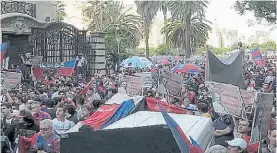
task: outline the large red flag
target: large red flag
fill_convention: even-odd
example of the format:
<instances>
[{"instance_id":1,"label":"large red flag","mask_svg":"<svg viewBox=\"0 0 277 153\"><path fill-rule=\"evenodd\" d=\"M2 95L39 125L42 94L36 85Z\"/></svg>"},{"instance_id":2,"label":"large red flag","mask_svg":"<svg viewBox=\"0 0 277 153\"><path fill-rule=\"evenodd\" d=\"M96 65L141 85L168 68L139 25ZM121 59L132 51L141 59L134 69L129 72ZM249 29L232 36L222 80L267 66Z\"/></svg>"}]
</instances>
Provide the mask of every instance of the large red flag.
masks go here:
<instances>
[{"instance_id":1,"label":"large red flag","mask_svg":"<svg viewBox=\"0 0 277 153\"><path fill-rule=\"evenodd\" d=\"M18 146L19 153L27 153L36 142L37 139L40 133L39 132L35 134L30 138L23 137L21 136L19 137Z\"/></svg>"},{"instance_id":2,"label":"large red flag","mask_svg":"<svg viewBox=\"0 0 277 153\"><path fill-rule=\"evenodd\" d=\"M170 105L163 101L159 100L155 98L153 98L147 97L146 100L147 105L149 110L152 111L157 111L159 112L160 110L158 104L162 105L160 106L162 107L169 112L173 113L182 114L186 114L189 112L186 110L171 104Z\"/></svg>"},{"instance_id":3,"label":"large red flag","mask_svg":"<svg viewBox=\"0 0 277 153\"><path fill-rule=\"evenodd\" d=\"M106 122L107 121L113 116L116 111L120 106L121 105L115 104L111 105L104 105L97 109L97 111L92 114L88 119L82 122L82 124L87 125L89 125L95 129L100 129Z\"/></svg>"}]
</instances>

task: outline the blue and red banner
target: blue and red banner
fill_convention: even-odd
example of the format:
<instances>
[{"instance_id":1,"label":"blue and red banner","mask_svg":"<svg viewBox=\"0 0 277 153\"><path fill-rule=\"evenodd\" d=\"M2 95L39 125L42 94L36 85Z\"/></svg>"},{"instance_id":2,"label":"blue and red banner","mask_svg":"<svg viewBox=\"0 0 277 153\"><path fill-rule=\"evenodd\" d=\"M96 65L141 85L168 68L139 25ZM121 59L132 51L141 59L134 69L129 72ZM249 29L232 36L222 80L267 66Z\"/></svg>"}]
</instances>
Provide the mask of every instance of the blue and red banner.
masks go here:
<instances>
[{"instance_id":1,"label":"blue and red banner","mask_svg":"<svg viewBox=\"0 0 277 153\"><path fill-rule=\"evenodd\" d=\"M7 43L3 43L1 44L1 48L0 53L1 51L0 60L0 65L4 64L3 63L3 61L7 51L8 45Z\"/></svg>"},{"instance_id":2,"label":"blue and red banner","mask_svg":"<svg viewBox=\"0 0 277 153\"><path fill-rule=\"evenodd\" d=\"M76 59L72 59L72 60L65 62L62 64L62 67L54 67L56 68L50 67L51 68L42 66L41 65L35 66L32 68L33 74L37 80L41 80L43 79L43 75L44 71L46 71L48 69L55 70L57 71L57 75L68 76L72 76L75 69L76 63L77 62Z\"/></svg>"},{"instance_id":3,"label":"blue and red banner","mask_svg":"<svg viewBox=\"0 0 277 153\"><path fill-rule=\"evenodd\" d=\"M252 58L255 63L260 66L264 66L265 64L265 62L262 56L260 49L258 47L254 49L251 53Z\"/></svg>"},{"instance_id":4,"label":"blue and red banner","mask_svg":"<svg viewBox=\"0 0 277 153\"><path fill-rule=\"evenodd\" d=\"M76 65L76 61L77 63L76 59L73 59L64 63L64 67L59 68L59 71L60 75L65 76L72 76L73 73Z\"/></svg>"},{"instance_id":5,"label":"blue and red banner","mask_svg":"<svg viewBox=\"0 0 277 153\"><path fill-rule=\"evenodd\" d=\"M97 109L97 111L92 114L88 119L82 122L83 125L88 125L94 128L95 129L101 129L127 116L135 106L134 101L131 99L125 101L119 105L120 104L114 104L110 105L110 104L103 105Z\"/></svg>"}]
</instances>

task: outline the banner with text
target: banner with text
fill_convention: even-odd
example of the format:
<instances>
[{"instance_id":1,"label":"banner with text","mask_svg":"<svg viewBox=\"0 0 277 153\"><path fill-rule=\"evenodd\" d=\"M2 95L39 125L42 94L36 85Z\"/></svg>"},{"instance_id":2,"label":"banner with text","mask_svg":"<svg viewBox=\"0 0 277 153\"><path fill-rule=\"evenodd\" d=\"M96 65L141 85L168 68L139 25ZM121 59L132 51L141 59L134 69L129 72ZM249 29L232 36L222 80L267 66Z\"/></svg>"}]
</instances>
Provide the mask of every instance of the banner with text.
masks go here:
<instances>
[{"instance_id":1,"label":"banner with text","mask_svg":"<svg viewBox=\"0 0 277 153\"><path fill-rule=\"evenodd\" d=\"M258 142L267 138L270 120L271 118L271 113L273 105L274 94L272 93L258 93L257 97L257 101L255 107L255 111L254 118L251 135L250 144L252 144Z\"/></svg>"},{"instance_id":2,"label":"banner with text","mask_svg":"<svg viewBox=\"0 0 277 153\"><path fill-rule=\"evenodd\" d=\"M242 113L243 109L244 111L245 106L252 105L254 104L254 98L251 98L252 93L249 92L245 90L240 90L239 87L228 84L219 83L208 81L207 80L206 84L212 96L214 108L216 112L224 113L226 114L230 114L234 116L241 117Z\"/></svg>"},{"instance_id":3,"label":"banner with text","mask_svg":"<svg viewBox=\"0 0 277 153\"><path fill-rule=\"evenodd\" d=\"M135 77L136 76L142 77L142 81L143 87L150 87L148 88L152 87L153 81L152 77L151 72L143 72L141 73L135 73Z\"/></svg>"},{"instance_id":4,"label":"banner with text","mask_svg":"<svg viewBox=\"0 0 277 153\"><path fill-rule=\"evenodd\" d=\"M143 83L142 77L136 76L131 76L125 75L120 79L122 83L123 82L126 82L127 84L127 91L131 97L132 96L140 95L142 91L142 81Z\"/></svg>"},{"instance_id":5,"label":"banner with text","mask_svg":"<svg viewBox=\"0 0 277 153\"><path fill-rule=\"evenodd\" d=\"M177 96L181 95L180 94L181 89L182 85L182 82L183 80L181 75L173 73L170 71L162 71L159 78L160 79L159 83L162 84L163 84L163 87L164 85L168 93L165 94L167 94Z\"/></svg>"},{"instance_id":6,"label":"banner with text","mask_svg":"<svg viewBox=\"0 0 277 153\"><path fill-rule=\"evenodd\" d=\"M5 88L10 89L18 87L16 86L20 84L21 84L21 80L22 74L20 73L12 72L2 71L1 74L1 78L2 84Z\"/></svg>"}]
</instances>

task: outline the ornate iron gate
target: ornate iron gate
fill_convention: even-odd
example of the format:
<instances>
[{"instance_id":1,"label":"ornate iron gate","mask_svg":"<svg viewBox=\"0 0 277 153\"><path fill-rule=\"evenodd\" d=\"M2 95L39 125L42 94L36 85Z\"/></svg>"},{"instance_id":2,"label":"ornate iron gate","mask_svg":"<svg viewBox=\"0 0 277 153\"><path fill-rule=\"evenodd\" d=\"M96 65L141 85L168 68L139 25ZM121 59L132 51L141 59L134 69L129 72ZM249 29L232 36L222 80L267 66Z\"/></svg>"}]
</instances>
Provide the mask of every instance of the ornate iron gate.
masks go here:
<instances>
[{"instance_id":1,"label":"ornate iron gate","mask_svg":"<svg viewBox=\"0 0 277 153\"><path fill-rule=\"evenodd\" d=\"M46 27L42 28L32 28L31 42L33 46L34 51L34 55L43 56L42 62L53 63L58 63L67 61L75 58L82 53L84 56L88 64L85 64L84 68L85 70L83 75L87 77L93 75L91 72L91 66L87 66L96 62L94 58L86 58L87 57L95 56L93 51L92 51L89 43L86 39L86 31L79 30L72 25L66 23L60 22L51 22Z\"/></svg>"}]
</instances>

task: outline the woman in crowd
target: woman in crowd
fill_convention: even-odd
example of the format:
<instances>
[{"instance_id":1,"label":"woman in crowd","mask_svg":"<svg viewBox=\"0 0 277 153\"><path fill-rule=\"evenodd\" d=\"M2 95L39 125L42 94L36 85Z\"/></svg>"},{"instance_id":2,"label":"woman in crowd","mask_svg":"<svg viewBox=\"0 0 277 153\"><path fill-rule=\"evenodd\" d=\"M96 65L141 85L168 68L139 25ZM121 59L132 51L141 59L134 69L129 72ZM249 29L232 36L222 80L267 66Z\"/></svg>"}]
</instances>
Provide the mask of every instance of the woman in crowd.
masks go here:
<instances>
[{"instance_id":1,"label":"woman in crowd","mask_svg":"<svg viewBox=\"0 0 277 153\"><path fill-rule=\"evenodd\" d=\"M94 109L93 105L89 104L85 104L82 106L82 110L83 114L81 115L84 117L79 120L82 121L86 120L91 116L94 111Z\"/></svg>"}]
</instances>

